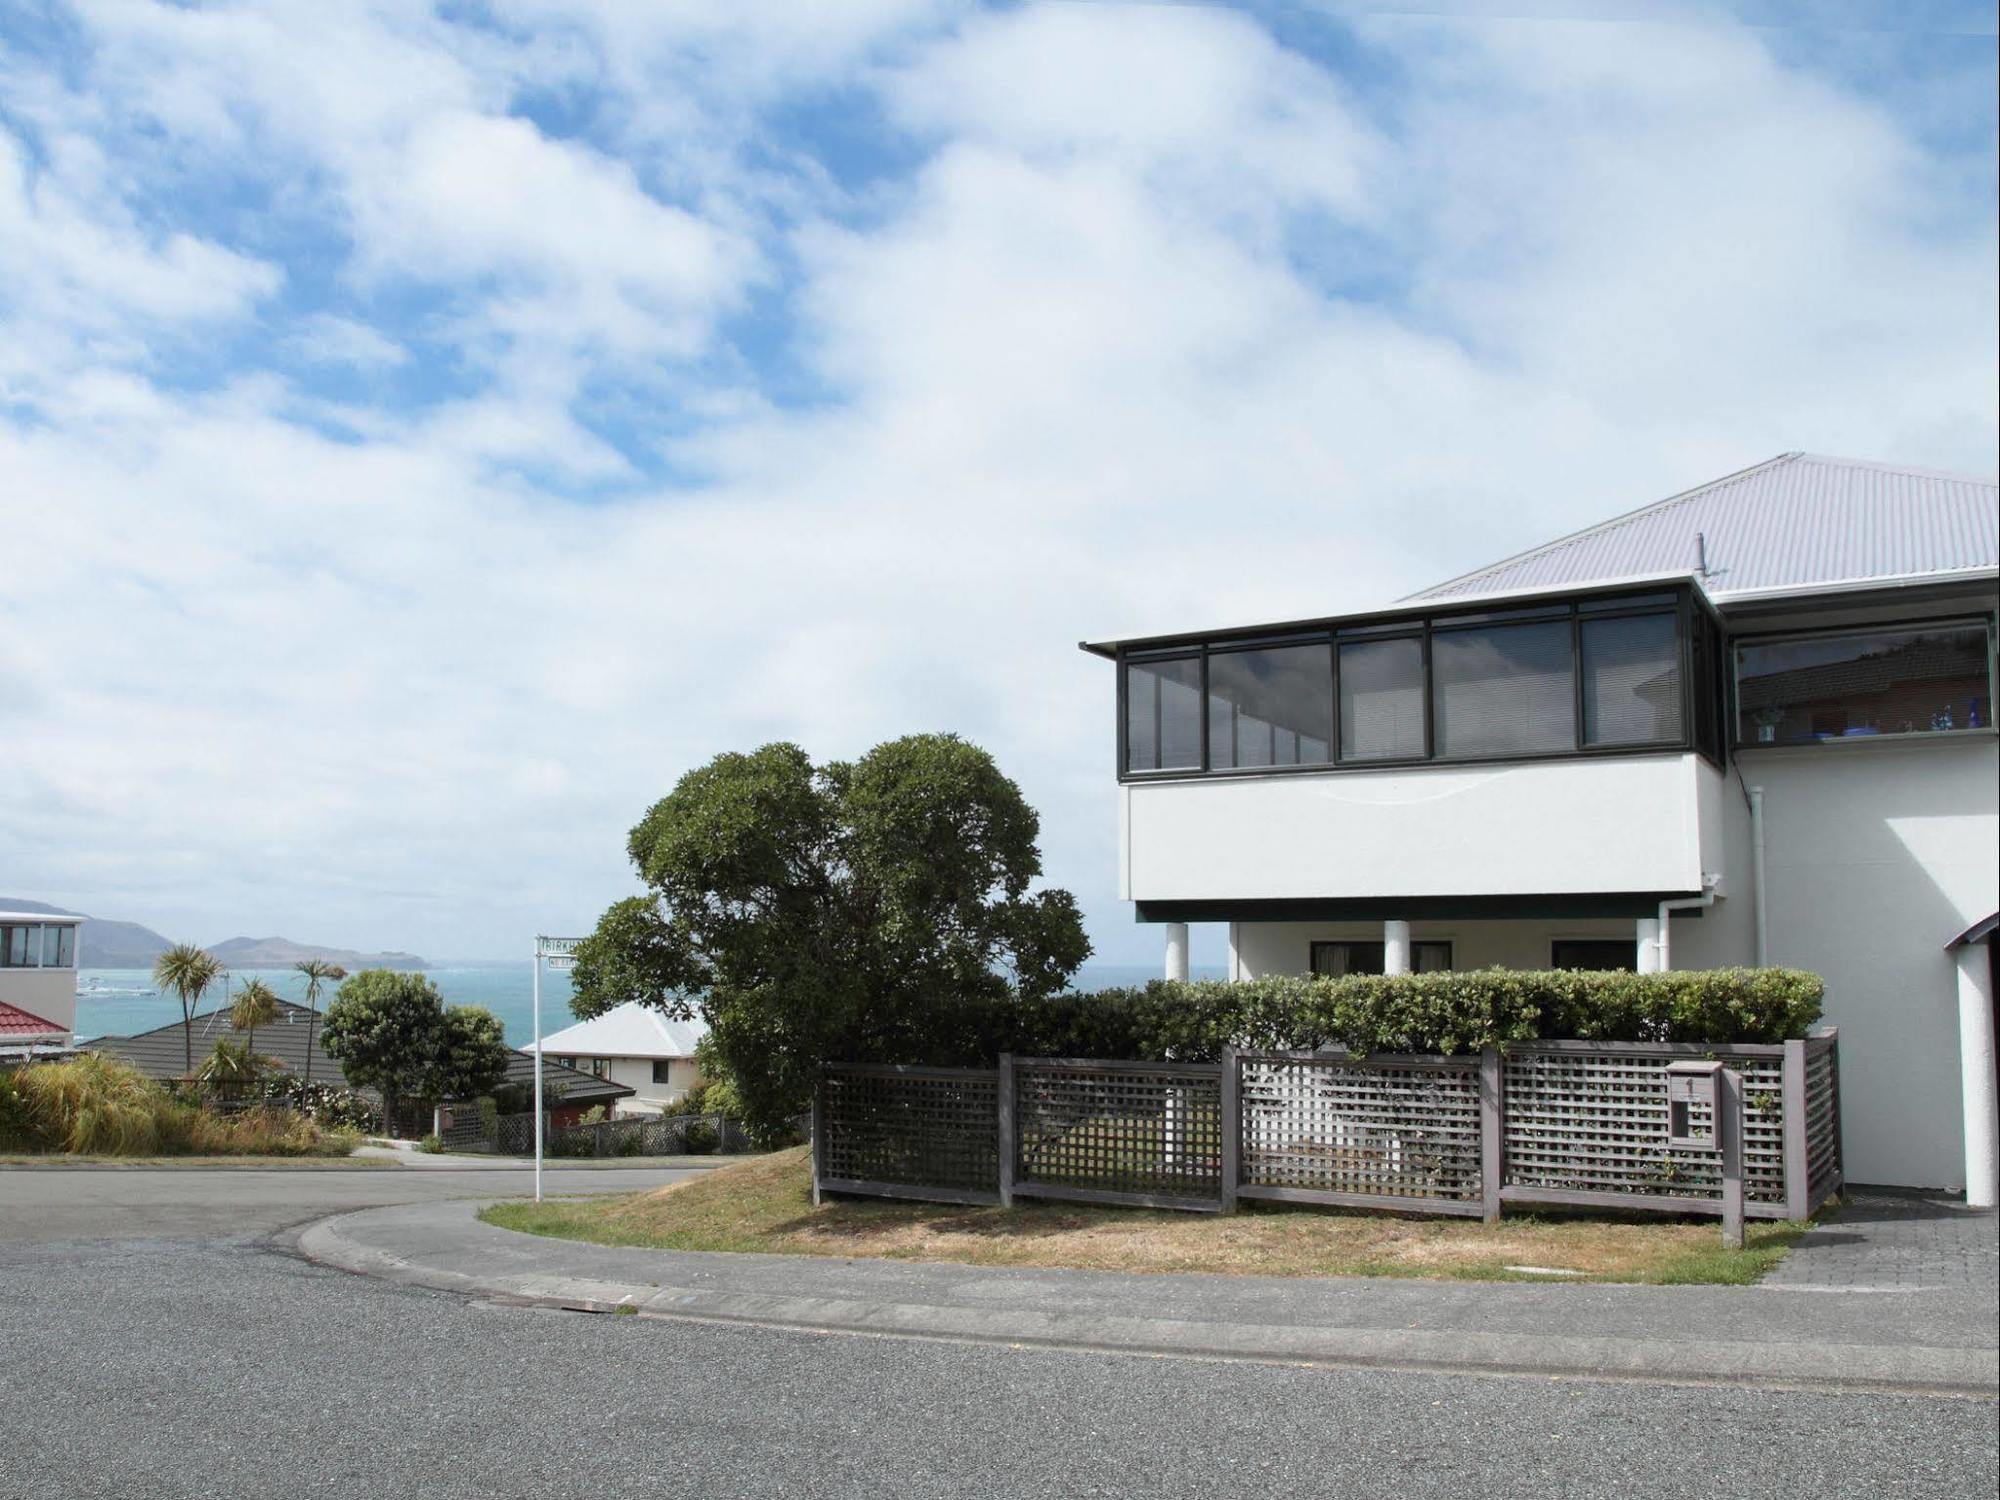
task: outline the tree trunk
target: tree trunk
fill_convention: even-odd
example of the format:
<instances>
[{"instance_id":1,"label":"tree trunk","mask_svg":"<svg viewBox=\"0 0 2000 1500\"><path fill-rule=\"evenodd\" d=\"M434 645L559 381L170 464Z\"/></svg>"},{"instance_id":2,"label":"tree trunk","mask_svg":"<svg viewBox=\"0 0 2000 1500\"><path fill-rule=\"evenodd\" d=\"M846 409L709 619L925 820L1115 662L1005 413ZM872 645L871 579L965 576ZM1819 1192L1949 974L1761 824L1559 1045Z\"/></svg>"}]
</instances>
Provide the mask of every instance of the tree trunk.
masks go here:
<instances>
[{"instance_id":1,"label":"tree trunk","mask_svg":"<svg viewBox=\"0 0 2000 1500\"><path fill-rule=\"evenodd\" d=\"M193 1071L192 1061L191 1010L184 1003L184 1075L192 1076Z\"/></svg>"},{"instance_id":2,"label":"tree trunk","mask_svg":"<svg viewBox=\"0 0 2000 1500\"><path fill-rule=\"evenodd\" d=\"M305 1056L305 1063L303 1079L305 1088L309 1090L312 1078L312 1052L317 1014L316 1005L309 1009L308 1035Z\"/></svg>"}]
</instances>

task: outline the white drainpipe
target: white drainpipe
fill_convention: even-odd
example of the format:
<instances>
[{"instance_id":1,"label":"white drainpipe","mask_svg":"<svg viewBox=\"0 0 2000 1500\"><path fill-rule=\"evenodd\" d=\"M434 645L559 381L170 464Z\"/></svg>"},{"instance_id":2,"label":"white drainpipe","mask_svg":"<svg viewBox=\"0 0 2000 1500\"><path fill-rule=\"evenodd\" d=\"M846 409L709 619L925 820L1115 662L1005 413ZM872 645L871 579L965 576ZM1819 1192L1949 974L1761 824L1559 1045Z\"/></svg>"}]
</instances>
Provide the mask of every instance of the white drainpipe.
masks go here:
<instances>
[{"instance_id":1,"label":"white drainpipe","mask_svg":"<svg viewBox=\"0 0 2000 1500\"><path fill-rule=\"evenodd\" d=\"M1765 853L1764 793L1761 785L1748 788L1752 849L1752 881L1755 967L1762 968L1768 965Z\"/></svg>"},{"instance_id":2,"label":"white drainpipe","mask_svg":"<svg viewBox=\"0 0 2000 1500\"><path fill-rule=\"evenodd\" d=\"M1654 967L1656 972L1667 972L1671 969L1670 913L1674 911L1711 908L1716 901L1720 877L1704 871L1703 878L1704 891L1701 896L1660 902L1658 908L1658 924L1656 944L1657 962Z\"/></svg>"}]
</instances>

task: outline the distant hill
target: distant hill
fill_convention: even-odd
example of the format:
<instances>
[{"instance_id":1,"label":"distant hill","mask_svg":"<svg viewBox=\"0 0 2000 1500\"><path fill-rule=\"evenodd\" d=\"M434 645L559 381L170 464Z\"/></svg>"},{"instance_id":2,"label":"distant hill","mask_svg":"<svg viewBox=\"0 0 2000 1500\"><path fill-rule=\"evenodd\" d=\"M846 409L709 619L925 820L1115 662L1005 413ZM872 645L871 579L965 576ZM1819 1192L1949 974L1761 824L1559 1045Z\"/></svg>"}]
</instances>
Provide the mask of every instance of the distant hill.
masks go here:
<instances>
[{"instance_id":1,"label":"distant hill","mask_svg":"<svg viewBox=\"0 0 2000 1500\"><path fill-rule=\"evenodd\" d=\"M171 940L148 928L136 923L87 917L79 933L79 967L114 969L150 969L159 955L173 945ZM82 914L38 901L0 896L0 910L31 912L75 916Z\"/></svg>"},{"instance_id":2,"label":"distant hill","mask_svg":"<svg viewBox=\"0 0 2000 1500\"><path fill-rule=\"evenodd\" d=\"M207 951L231 969L288 968L301 961L316 958L332 962L350 970L366 968L388 968L402 970L419 970L427 967L424 959L412 953L397 951L366 953L354 950L298 943L282 937L253 938L239 937L207 946Z\"/></svg>"},{"instance_id":3,"label":"distant hill","mask_svg":"<svg viewBox=\"0 0 2000 1500\"><path fill-rule=\"evenodd\" d=\"M0 896L0 910L86 917L79 936L79 967L103 969L150 969L158 956L173 945L172 940L136 923L96 918L36 900ZM207 951L231 969L287 968L304 959L320 958L352 970L373 967L420 971L428 966L423 958L407 952L366 953L354 950L299 943L280 937L258 938L238 937L207 946Z\"/></svg>"}]
</instances>

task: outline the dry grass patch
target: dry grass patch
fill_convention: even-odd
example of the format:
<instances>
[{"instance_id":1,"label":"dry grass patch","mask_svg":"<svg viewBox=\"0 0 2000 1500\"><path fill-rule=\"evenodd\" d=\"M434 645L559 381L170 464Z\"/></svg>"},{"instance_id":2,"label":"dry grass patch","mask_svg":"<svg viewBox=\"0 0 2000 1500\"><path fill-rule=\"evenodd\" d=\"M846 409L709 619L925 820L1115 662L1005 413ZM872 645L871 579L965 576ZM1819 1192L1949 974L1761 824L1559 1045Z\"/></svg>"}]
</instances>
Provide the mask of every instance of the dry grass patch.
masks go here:
<instances>
[{"instance_id":1,"label":"dry grass patch","mask_svg":"<svg viewBox=\"0 0 2000 1500\"><path fill-rule=\"evenodd\" d=\"M1229 1217L1068 1204L1028 1203L1009 1209L880 1200L840 1200L812 1206L808 1147L726 1166L664 1189L622 1197L494 1204L481 1217L501 1227L606 1244L689 1250L742 1251L1139 1272L1206 1272L1289 1276L1384 1275L1494 1280L1544 1278L1510 1268L1524 1266L1574 1272L1577 1280L1750 1282L1776 1264L1806 1225L1753 1223L1745 1251L1724 1251L1715 1221L1567 1216L1511 1216L1500 1223L1258 1206Z\"/></svg>"}]
</instances>

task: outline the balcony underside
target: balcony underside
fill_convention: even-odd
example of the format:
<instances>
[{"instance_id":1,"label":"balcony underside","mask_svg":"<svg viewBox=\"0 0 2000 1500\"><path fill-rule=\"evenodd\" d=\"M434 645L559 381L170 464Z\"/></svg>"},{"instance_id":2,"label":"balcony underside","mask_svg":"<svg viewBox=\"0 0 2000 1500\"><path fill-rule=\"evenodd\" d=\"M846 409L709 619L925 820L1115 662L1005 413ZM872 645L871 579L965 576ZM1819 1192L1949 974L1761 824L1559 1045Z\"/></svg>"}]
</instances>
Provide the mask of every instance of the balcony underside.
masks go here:
<instances>
[{"instance_id":1,"label":"balcony underside","mask_svg":"<svg viewBox=\"0 0 2000 1500\"><path fill-rule=\"evenodd\" d=\"M1635 918L1656 916L1660 902L1698 896L1700 891L1665 890L1661 891L1481 895L1219 900L1143 900L1135 903L1136 920L1142 923L1427 921ZM1699 917L1697 910L1678 913L1683 917Z\"/></svg>"}]
</instances>

